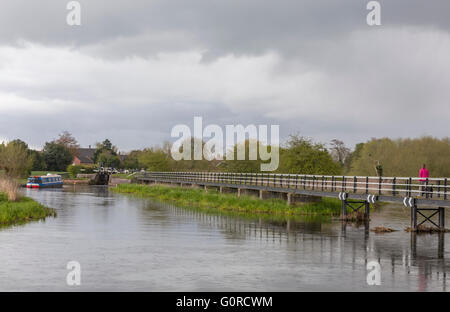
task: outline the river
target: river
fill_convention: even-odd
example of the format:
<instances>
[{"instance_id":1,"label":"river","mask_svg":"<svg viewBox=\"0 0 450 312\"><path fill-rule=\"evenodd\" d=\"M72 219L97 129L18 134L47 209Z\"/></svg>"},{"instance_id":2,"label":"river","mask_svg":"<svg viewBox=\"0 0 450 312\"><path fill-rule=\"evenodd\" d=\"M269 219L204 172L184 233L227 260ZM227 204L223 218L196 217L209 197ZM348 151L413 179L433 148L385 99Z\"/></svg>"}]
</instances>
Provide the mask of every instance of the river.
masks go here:
<instances>
[{"instance_id":1,"label":"river","mask_svg":"<svg viewBox=\"0 0 450 312\"><path fill-rule=\"evenodd\" d=\"M56 190L27 190L26 194L45 205L56 209L59 216L40 222L34 222L19 226L0 228L0 291L346 291L448 291L450 233L443 235L413 235L402 230L409 224L409 213L398 206L385 206L372 213L370 227L381 225L400 230L394 233L378 234L368 231L364 225L343 224L338 221L276 220L213 215L113 193L105 187L71 186ZM69 286L66 282L68 261L78 261L81 267L81 286ZM367 276L373 270L365 266L374 261L380 264L380 285L368 285Z\"/></svg>"}]
</instances>

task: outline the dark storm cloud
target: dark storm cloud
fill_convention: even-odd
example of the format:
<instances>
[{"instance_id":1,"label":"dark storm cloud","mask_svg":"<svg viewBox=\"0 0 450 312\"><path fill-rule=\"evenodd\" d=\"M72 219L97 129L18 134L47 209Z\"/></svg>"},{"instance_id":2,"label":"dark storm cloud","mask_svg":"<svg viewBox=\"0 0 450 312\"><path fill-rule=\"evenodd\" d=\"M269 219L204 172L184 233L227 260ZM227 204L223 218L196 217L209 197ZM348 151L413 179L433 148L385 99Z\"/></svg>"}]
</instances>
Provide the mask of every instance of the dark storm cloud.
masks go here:
<instances>
[{"instance_id":1,"label":"dark storm cloud","mask_svg":"<svg viewBox=\"0 0 450 312\"><path fill-rule=\"evenodd\" d=\"M192 122L193 116L203 116L206 123L280 124L282 136L298 132L325 141L338 137L353 143L376 136L448 135L450 68L448 57L450 53L450 2L413 0L382 1L382 27L369 27L366 23L366 0L322 1L276 0L173 0L135 1L80 0L82 8L82 27L69 27L66 23L66 0L5 0L0 5L0 139L20 137L37 148L66 129L74 133L84 146L108 137L123 149L148 146L169 139L172 125Z\"/></svg>"},{"instance_id":2,"label":"dark storm cloud","mask_svg":"<svg viewBox=\"0 0 450 312\"><path fill-rule=\"evenodd\" d=\"M287 53L296 51L310 41L318 41L335 39L359 28L365 28L366 6L368 1L358 0L302 0L174 0L114 0L80 0L82 8L82 27L68 28L65 22L67 12L66 5L69 1L55 0L15 0L13 1L2 1L0 13L0 40L5 43L14 43L20 38L25 40L47 44L72 44L76 46L84 46L94 44L102 44L110 40L124 40L129 47L128 54L145 54L149 52L171 49L190 49L193 45L206 49L211 54L236 53L261 53L271 49ZM431 2L423 0L407 0L387 1L381 1L383 25L435 27L446 31L450 30L450 20L447 15L450 10L450 2L445 0ZM140 41L146 39L148 44L131 44L130 37Z\"/></svg>"}]
</instances>

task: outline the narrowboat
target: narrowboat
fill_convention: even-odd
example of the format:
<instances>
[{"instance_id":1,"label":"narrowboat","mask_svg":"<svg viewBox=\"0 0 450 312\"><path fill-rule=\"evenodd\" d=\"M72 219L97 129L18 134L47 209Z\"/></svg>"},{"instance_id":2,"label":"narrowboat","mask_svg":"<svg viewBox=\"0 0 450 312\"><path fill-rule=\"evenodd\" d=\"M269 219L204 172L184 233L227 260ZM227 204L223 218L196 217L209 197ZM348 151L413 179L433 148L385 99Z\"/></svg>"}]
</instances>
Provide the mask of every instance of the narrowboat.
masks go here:
<instances>
[{"instance_id":1,"label":"narrowboat","mask_svg":"<svg viewBox=\"0 0 450 312\"><path fill-rule=\"evenodd\" d=\"M27 188L49 188L62 187L63 185L63 180L61 176L52 174L48 174L44 176L33 176L28 178L27 184Z\"/></svg>"}]
</instances>

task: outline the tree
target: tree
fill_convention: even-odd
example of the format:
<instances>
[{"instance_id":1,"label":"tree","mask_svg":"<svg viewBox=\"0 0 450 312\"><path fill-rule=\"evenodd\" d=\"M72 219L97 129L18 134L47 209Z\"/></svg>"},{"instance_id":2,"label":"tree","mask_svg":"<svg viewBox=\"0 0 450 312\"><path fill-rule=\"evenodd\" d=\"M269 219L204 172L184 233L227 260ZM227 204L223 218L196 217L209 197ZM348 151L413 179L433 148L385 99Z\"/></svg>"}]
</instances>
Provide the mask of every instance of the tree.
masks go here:
<instances>
[{"instance_id":1,"label":"tree","mask_svg":"<svg viewBox=\"0 0 450 312\"><path fill-rule=\"evenodd\" d=\"M109 139L105 139L102 143L97 143L96 150L93 157L94 163L100 163L99 159L99 155L105 152L109 152L112 155L117 156L117 149L116 147L112 145L111 141Z\"/></svg>"},{"instance_id":2,"label":"tree","mask_svg":"<svg viewBox=\"0 0 450 312\"><path fill-rule=\"evenodd\" d=\"M345 159L344 168L345 173L348 174L351 170L352 163L353 163L358 159L361 157L362 150L364 146L365 143L359 143L357 144L356 145L354 151L350 153L348 157Z\"/></svg>"},{"instance_id":3,"label":"tree","mask_svg":"<svg viewBox=\"0 0 450 312\"><path fill-rule=\"evenodd\" d=\"M350 150L350 149L345 146L344 142L337 139L333 139L330 144L331 146L330 153L334 161L340 163L343 167L344 165L346 160L349 156L351 151Z\"/></svg>"},{"instance_id":4,"label":"tree","mask_svg":"<svg viewBox=\"0 0 450 312\"><path fill-rule=\"evenodd\" d=\"M183 141L182 145L179 150L180 153L184 153L183 152L184 147L190 148L189 154L190 156L190 160L186 159L176 160L173 159L171 152L170 144L167 142L164 143L162 148L156 147L153 149L162 151L168 155L169 163L172 170L177 171L211 171L215 170L215 165L217 164L217 160L212 160L210 161L204 158L207 157L213 157L214 155L207 152L207 154L203 154L203 152L206 142L198 138L191 137ZM195 145L201 147L202 155L201 159L195 159Z\"/></svg>"},{"instance_id":5,"label":"tree","mask_svg":"<svg viewBox=\"0 0 450 312\"><path fill-rule=\"evenodd\" d=\"M118 168L120 165L120 159L117 155L113 155L111 151L105 150L99 155L98 155L97 159L98 163L102 164L103 167L114 168Z\"/></svg>"},{"instance_id":6,"label":"tree","mask_svg":"<svg viewBox=\"0 0 450 312\"><path fill-rule=\"evenodd\" d=\"M352 160L350 174L355 175L377 175L377 167L379 163L382 167L384 176L417 176L420 168L425 163L430 171L430 175L436 177L445 177L450 176L450 138L439 139L431 137L422 137L413 139L401 139L393 140L389 138L373 139L365 143L359 153L360 155Z\"/></svg>"},{"instance_id":7,"label":"tree","mask_svg":"<svg viewBox=\"0 0 450 312\"><path fill-rule=\"evenodd\" d=\"M173 167L171 165L172 163L168 152L160 148L154 147L150 148L144 149L140 155L138 160L140 164L148 170L153 171L171 171Z\"/></svg>"},{"instance_id":8,"label":"tree","mask_svg":"<svg viewBox=\"0 0 450 312\"><path fill-rule=\"evenodd\" d=\"M139 162L139 156L142 152L143 151L139 151L135 150L136 151L132 151L129 153L124 161L124 165L123 163L124 168L129 169L137 169L141 168L141 166Z\"/></svg>"},{"instance_id":9,"label":"tree","mask_svg":"<svg viewBox=\"0 0 450 312\"><path fill-rule=\"evenodd\" d=\"M280 151L280 165L278 172L284 173L303 174L311 174L334 175L340 174L342 171L341 166L334 161L323 144L315 143L310 139L296 135L291 135L286 147L282 148Z\"/></svg>"},{"instance_id":10,"label":"tree","mask_svg":"<svg viewBox=\"0 0 450 312\"><path fill-rule=\"evenodd\" d=\"M79 145L77 141L72 135L71 133L67 131L63 131L60 135L59 133L59 138L55 141L56 143L65 146L71 152L72 156L76 156L76 153L79 147Z\"/></svg>"},{"instance_id":11,"label":"tree","mask_svg":"<svg viewBox=\"0 0 450 312\"><path fill-rule=\"evenodd\" d=\"M227 152L226 160L222 163L220 167L224 170L230 172L257 173L261 172L261 164L269 161L262 161L259 153L260 141L247 139L245 142L235 144L232 149ZM245 159L238 160L238 150L240 149L245 152ZM250 160L250 154L251 146L256 152L256 159ZM270 152L270 145L268 148Z\"/></svg>"},{"instance_id":12,"label":"tree","mask_svg":"<svg viewBox=\"0 0 450 312\"><path fill-rule=\"evenodd\" d=\"M47 170L52 171L65 171L72 162L73 161L73 157L69 149L65 146L57 143L55 141L51 142L46 142L42 153L42 157L46 165Z\"/></svg>"},{"instance_id":13,"label":"tree","mask_svg":"<svg viewBox=\"0 0 450 312\"><path fill-rule=\"evenodd\" d=\"M3 143L0 146L0 167L8 177L13 178L23 177L24 176L29 175L32 167L32 158L30 155L27 144L20 140L15 140L8 143L9 144Z\"/></svg>"},{"instance_id":14,"label":"tree","mask_svg":"<svg viewBox=\"0 0 450 312\"><path fill-rule=\"evenodd\" d=\"M46 170L46 165L41 152L34 150L29 150L30 154L32 158L32 170L35 171L41 171Z\"/></svg>"}]
</instances>

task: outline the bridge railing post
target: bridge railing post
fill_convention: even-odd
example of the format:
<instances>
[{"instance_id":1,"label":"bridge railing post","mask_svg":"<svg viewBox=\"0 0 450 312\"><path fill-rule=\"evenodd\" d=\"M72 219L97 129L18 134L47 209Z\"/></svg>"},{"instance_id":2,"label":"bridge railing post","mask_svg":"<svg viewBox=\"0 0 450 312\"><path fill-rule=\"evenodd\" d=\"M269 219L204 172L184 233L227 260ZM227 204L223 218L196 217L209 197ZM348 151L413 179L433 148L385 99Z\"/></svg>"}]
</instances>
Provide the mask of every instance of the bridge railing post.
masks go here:
<instances>
[{"instance_id":1,"label":"bridge railing post","mask_svg":"<svg viewBox=\"0 0 450 312\"><path fill-rule=\"evenodd\" d=\"M412 191L412 179L410 176L409 181L409 192L408 196L411 197Z\"/></svg>"},{"instance_id":2,"label":"bridge railing post","mask_svg":"<svg viewBox=\"0 0 450 312\"><path fill-rule=\"evenodd\" d=\"M382 191L382 178L381 176L379 177L378 194L381 195Z\"/></svg>"},{"instance_id":3,"label":"bridge railing post","mask_svg":"<svg viewBox=\"0 0 450 312\"><path fill-rule=\"evenodd\" d=\"M441 193L440 195L441 191L441 180L438 180L438 183L437 196L439 199L441 197Z\"/></svg>"},{"instance_id":4,"label":"bridge railing post","mask_svg":"<svg viewBox=\"0 0 450 312\"><path fill-rule=\"evenodd\" d=\"M444 200L447 200L447 178L445 178L444 183Z\"/></svg>"},{"instance_id":5,"label":"bridge railing post","mask_svg":"<svg viewBox=\"0 0 450 312\"><path fill-rule=\"evenodd\" d=\"M396 196L396 177L393 178L392 188L392 192L393 196Z\"/></svg>"}]
</instances>

